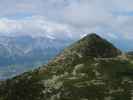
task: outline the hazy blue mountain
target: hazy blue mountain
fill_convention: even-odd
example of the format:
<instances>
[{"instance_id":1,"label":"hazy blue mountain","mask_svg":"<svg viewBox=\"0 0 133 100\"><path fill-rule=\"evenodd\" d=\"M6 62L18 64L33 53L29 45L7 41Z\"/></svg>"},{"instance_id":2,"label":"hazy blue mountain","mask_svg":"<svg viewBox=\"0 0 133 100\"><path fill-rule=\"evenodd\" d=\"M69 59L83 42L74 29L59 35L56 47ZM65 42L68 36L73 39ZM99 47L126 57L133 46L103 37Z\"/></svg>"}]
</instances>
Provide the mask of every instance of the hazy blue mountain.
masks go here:
<instances>
[{"instance_id":1,"label":"hazy blue mountain","mask_svg":"<svg viewBox=\"0 0 133 100\"><path fill-rule=\"evenodd\" d=\"M36 68L36 67L40 65L45 64L53 57L59 53L62 49L72 42L73 41L68 38L65 39L67 40L58 39L54 39L46 37L40 37L22 36L11 37L5 36L0 36L0 79L2 79L13 76L17 74L19 74L30 69Z\"/></svg>"}]
</instances>

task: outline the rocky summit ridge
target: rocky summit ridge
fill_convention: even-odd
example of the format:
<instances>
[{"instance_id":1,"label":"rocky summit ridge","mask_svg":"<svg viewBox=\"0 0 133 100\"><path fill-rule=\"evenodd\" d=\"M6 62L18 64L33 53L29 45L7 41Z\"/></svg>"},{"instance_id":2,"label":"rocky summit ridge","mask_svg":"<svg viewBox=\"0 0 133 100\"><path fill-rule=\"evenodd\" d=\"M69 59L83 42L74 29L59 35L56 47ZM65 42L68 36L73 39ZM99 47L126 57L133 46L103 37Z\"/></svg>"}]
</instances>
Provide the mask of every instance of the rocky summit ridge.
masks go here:
<instances>
[{"instance_id":1,"label":"rocky summit ridge","mask_svg":"<svg viewBox=\"0 0 133 100\"><path fill-rule=\"evenodd\" d=\"M107 58L110 57L115 57L121 54L121 51L118 49L112 44L106 40L97 35L98 34L93 33L91 34L90 34L86 36L70 47L71 52L73 50L74 50L78 52L84 56L97 57Z\"/></svg>"}]
</instances>

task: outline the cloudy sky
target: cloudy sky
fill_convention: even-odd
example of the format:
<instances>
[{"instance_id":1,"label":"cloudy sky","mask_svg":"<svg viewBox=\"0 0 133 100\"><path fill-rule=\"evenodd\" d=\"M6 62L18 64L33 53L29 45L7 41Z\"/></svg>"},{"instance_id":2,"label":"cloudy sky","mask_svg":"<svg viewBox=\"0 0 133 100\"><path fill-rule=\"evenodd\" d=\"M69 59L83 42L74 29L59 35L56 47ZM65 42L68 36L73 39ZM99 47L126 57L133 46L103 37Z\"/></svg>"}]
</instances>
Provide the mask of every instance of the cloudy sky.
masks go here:
<instances>
[{"instance_id":1,"label":"cloudy sky","mask_svg":"<svg viewBox=\"0 0 133 100\"><path fill-rule=\"evenodd\" d=\"M19 35L23 35L42 36L46 36L46 35L50 36L63 37L67 35L68 36L74 38L81 37L88 33L95 32L102 36L107 38L117 44L122 45L123 42L124 41L126 41L126 46L129 42L133 42L133 0L0 0L0 35L6 35L10 36ZM129 49L133 49L133 46L127 46L126 49L131 48ZM121 44L119 41L122 41ZM122 46L120 47L123 48Z\"/></svg>"}]
</instances>

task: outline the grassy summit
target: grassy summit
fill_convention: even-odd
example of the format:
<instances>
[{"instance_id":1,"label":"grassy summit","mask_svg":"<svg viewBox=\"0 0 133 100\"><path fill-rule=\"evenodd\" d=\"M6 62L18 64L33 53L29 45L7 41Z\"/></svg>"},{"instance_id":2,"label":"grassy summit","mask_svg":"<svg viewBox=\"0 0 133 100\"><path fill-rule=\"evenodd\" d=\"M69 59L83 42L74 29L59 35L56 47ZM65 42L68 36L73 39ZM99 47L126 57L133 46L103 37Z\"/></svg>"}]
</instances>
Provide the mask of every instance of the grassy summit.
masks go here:
<instances>
[{"instance_id":1,"label":"grassy summit","mask_svg":"<svg viewBox=\"0 0 133 100\"><path fill-rule=\"evenodd\" d=\"M15 77L11 79L4 81L0 84L0 100L132 100L133 96L133 60L131 57L129 58L125 55L121 55L121 51L119 50L110 43L107 40L103 39L95 34L91 34L78 41L67 48L61 53L47 64L33 71L27 72L21 75Z\"/></svg>"}]
</instances>

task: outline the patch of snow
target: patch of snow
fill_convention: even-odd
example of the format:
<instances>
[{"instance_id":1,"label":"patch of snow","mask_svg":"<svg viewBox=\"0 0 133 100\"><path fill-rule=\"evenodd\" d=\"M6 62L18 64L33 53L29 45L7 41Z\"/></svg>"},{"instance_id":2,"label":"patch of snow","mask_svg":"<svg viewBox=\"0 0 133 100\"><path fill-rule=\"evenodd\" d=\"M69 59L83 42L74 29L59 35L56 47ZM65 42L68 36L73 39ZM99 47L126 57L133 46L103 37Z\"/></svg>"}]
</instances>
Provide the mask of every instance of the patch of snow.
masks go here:
<instances>
[{"instance_id":1,"label":"patch of snow","mask_svg":"<svg viewBox=\"0 0 133 100\"><path fill-rule=\"evenodd\" d=\"M55 40L56 38L54 36L47 34L46 37L52 40Z\"/></svg>"}]
</instances>

